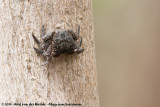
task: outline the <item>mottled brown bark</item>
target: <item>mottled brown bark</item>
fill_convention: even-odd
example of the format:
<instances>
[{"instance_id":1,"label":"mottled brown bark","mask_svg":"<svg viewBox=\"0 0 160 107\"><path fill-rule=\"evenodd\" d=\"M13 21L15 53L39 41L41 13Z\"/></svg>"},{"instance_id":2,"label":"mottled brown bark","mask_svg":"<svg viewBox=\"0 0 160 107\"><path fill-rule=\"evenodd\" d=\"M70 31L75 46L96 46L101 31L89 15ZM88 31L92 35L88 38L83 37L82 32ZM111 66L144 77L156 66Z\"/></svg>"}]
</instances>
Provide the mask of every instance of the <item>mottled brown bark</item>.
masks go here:
<instances>
[{"instance_id":1,"label":"mottled brown bark","mask_svg":"<svg viewBox=\"0 0 160 107\"><path fill-rule=\"evenodd\" d=\"M68 103L73 104L82 104L82 107L99 107L99 102L97 86L96 64L95 55L95 50L94 35L92 13L92 0L34 0L36 1L28 0L13 0L3 1L1 0L0 9L0 72L0 103L28 103L42 102L46 104L49 103L57 104L59 103L63 104ZM56 30L57 28L66 29L71 29L75 30L78 23L81 27L80 35L83 39L82 47L86 49L82 54L76 55L62 55L58 58L54 58L49 64L48 66L40 66L44 62L44 58L36 54L32 47L35 46L32 36L31 37L32 32L40 39L40 30L43 23L47 28L47 33Z\"/></svg>"}]
</instances>

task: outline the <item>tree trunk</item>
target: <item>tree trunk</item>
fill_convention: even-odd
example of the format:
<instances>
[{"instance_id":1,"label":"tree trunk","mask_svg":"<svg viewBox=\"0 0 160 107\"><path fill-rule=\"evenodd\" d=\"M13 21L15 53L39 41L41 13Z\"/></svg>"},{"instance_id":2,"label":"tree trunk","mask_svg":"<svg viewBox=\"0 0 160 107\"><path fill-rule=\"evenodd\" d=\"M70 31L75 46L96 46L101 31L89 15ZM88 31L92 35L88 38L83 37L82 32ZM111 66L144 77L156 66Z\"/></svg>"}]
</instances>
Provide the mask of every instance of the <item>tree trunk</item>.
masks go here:
<instances>
[{"instance_id":1,"label":"tree trunk","mask_svg":"<svg viewBox=\"0 0 160 107\"><path fill-rule=\"evenodd\" d=\"M42 103L46 104L46 107L48 103L57 104L81 104L82 107L99 107L99 102L97 86L96 62L95 57L95 48L94 35L92 13L92 0L37 0L13 0L3 1L1 0L0 7L0 70L0 104L9 103L13 104L16 103ZM62 55L58 57L52 59L47 66L41 66L45 59L39 55L33 50L33 46L36 46L32 37L32 31L40 40L40 33L42 25L45 25L47 28L47 33L54 31L59 28L62 29L71 29L76 30L77 25L80 25L80 35L83 39L82 47L86 50L81 54L77 55L76 54L70 55Z\"/></svg>"}]
</instances>

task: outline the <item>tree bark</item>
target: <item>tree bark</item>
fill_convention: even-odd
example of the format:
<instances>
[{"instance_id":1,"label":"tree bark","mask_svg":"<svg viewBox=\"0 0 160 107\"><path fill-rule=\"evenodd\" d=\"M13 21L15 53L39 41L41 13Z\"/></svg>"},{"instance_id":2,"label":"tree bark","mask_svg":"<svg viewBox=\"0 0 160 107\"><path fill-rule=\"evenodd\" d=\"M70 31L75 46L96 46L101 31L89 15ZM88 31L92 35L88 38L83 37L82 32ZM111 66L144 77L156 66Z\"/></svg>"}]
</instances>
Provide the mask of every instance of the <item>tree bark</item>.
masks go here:
<instances>
[{"instance_id":1,"label":"tree bark","mask_svg":"<svg viewBox=\"0 0 160 107\"><path fill-rule=\"evenodd\" d=\"M9 103L28 103L45 103L47 107L47 103L58 104L81 104L82 107L99 107L99 101L97 85L96 63L95 56L95 49L94 34L92 14L92 0L26 0L8 0L3 1L1 0L0 7L0 70L0 104ZM47 33L54 31L59 28L60 29L71 29L76 30L77 25L80 25L80 35L83 39L82 47L86 50L81 54L77 55L62 55L59 57L52 59L47 66L41 66L45 59L39 55L37 55L33 49L33 46L36 46L32 37L32 31L40 40L40 33L42 25L45 25L47 28Z\"/></svg>"}]
</instances>

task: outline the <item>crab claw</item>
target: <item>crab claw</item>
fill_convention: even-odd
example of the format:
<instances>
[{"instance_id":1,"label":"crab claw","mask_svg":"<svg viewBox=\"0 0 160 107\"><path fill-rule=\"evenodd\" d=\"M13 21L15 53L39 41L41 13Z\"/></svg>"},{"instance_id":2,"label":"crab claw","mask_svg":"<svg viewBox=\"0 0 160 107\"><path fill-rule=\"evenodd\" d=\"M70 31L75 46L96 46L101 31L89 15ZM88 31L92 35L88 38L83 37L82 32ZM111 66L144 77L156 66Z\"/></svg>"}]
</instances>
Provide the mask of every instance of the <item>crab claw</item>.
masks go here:
<instances>
[{"instance_id":1,"label":"crab claw","mask_svg":"<svg viewBox=\"0 0 160 107\"><path fill-rule=\"evenodd\" d=\"M84 50L85 49L81 48L79 49L75 49L74 52L76 52L78 54L82 53Z\"/></svg>"}]
</instances>

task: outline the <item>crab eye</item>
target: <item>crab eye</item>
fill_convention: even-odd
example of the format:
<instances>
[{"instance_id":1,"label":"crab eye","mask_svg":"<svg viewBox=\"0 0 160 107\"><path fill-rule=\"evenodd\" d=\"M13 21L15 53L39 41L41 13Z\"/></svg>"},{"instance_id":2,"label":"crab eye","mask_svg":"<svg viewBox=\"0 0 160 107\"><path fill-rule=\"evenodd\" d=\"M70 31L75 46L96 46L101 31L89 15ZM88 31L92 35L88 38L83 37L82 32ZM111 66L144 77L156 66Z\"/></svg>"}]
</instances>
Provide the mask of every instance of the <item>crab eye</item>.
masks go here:
<instances>
[{"instance_id":1,"label":"crab eye","mask_svg":"<svg viewBox=\"0 0 160 107\"><path fill-rule=\"evenodd\" d=\"M71 36L68 36L68 39L71 39Z\"/></svg>"},{"instance_id":2,"label":"crab eye","mask_svg":"<svg viewBox=\"0 0 160 107\"><path fill-rule=\"evenodd\" d=\"M59 39L55 39L54 41L55 43L59 43L61 41Z\"/></svg>"},{"instance_id":3,"label":"crab eye","mask_svg":"<svg viewBox=\"0 0 160 107\"><path fill-rule=\"evenodd\" d=\"M72 36L68 36L67 39L68 42L70 42L72 38L70 37Z\"/></svg>"},{"instance_id":4,"label":"crab eye","mask_svg":"<svg viewBox=\"0 0 160 107\"><path fill-rule=\"evenodd\" d=\"M57 46L55 47L58 49L61 47Z\"/></svg>"}]
</instances>

